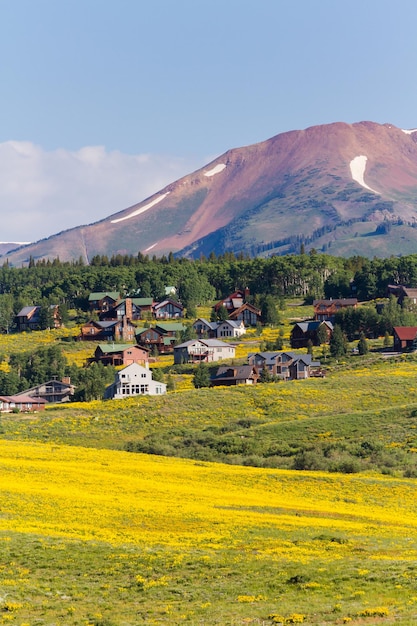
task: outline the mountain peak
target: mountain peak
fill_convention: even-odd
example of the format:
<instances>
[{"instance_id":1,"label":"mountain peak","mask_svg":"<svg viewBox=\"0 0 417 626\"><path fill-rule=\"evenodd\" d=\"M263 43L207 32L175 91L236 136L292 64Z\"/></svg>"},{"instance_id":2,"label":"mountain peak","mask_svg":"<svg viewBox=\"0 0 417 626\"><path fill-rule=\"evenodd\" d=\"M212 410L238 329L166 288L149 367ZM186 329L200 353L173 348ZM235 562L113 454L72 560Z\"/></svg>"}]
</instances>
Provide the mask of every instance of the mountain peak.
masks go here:
<instances>
[{"instance_id":1,"label":"mountain peak","mask_svg":"<svg viewBox=\"0 0 417 626\"><path fill-rule=\"evenodd\" d=\"M298 251L300 243L335 254L360 254L368 256L414 252L417 244L417 205L415 200L417 185L417 129L401 129L392 124L362 121L351 124L338 122L285 132L259 143L229 150L202 168L172 183L139 203L90 225L71 229L6 255L11 263L24 263L29 257L71 259L84 258L87 263L94 255L150 253L160 255L171 252L190 256L230 250L252 254L281 254ZM388 229L377 229L381 223L388 223L393 227Z\"/></svg>"}]
</instances>

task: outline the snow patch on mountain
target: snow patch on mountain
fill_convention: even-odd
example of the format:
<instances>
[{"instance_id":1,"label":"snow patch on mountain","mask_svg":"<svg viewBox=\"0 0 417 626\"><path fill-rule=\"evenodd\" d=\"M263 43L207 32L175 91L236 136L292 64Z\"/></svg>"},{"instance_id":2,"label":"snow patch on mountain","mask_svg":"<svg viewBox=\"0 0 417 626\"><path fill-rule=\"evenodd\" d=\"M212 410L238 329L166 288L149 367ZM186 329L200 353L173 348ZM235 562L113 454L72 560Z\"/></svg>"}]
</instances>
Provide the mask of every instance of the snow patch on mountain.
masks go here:
<instances>
[{"instance_id":1,"label":"snow patch on mountain","mask_svg":"<svg viewBox=\"0 0 417 626\"><path fill-rule=\"evenodd\" d=\"M157 242L145 249L145 252L147 252L151 250L156 246L157 246L157 243L159 242Z\"/></svg>"},{"instance_id":2,"label":"snow patch on mountain","mask_svg":"<svg viewBox=\"0 0 417 626\"><path fill-rule=\"evenodd\" d=\"M215 175L223 171L226 167L226 165L222 163L221 164L217 164L215 167L208 171L203 174L207 177L210 177Z\"/></svg>"},{"instance_id":3,"label":"snow patch on mountain","mask_svg":"<svg viewBox=\"0 0 417 626\"><path fill-rule=\"evenodd\" d=\"M350 167L352 179L366 189L374 193L379 193L367 185L364 181L364 175L366 167L367 160L367 156L363 155L359 155L353 159L350 163Z\"/></svg>"},{"instance_id":4,"label":"snow patch on mountain","mask_svg":"<svg viewBox=\"0 0 417 626\"><path fill-rule=\"evenodd\" d=\"M410 130L404 129L400 129L406 134L414 134L412 133L417 132L417 129L408 129Z\"/></svg>"},{"instance_id":5,"label":"snow patch on mountain","mask_svg":"<svg viewBox=\"0 0 417 626\"><path fill-rule=\"evenodd\" d=\"M140 208L134 211L128 215L124 217L115 219L116 220L111 220L111 223L117 223L131 218L141 214L148 210L163 200L169 193L168 191L167 193L163 194L151 202Z\"/></svg>"}]
</instances>

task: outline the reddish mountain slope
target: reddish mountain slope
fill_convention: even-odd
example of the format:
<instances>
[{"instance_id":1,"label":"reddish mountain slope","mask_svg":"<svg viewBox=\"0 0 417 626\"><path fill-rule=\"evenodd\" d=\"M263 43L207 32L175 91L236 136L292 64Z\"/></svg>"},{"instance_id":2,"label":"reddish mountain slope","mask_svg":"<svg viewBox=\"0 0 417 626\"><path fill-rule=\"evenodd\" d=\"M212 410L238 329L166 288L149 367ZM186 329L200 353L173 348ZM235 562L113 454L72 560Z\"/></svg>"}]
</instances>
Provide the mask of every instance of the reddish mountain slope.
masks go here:
<instances>
[{"instance_id":1,"label":"reddish mountain slope","mask_svg":"<svg viewBox=\"0 0 417 626\"><path fill-rule=\"evenodd\" d=\"M301 242L337 254L396 254L417 251L417 229L413 226L417 219L417 132L401 130L392 125L362 122L354 124L337 123L284 133L254 145L230 150L203 168L167 186L158 193L142 202L92 225L75 228L28 246L8 255L10 263L21 263L29 258L58 257L63 260L82 256L87 262L94 254L135 254L139 252L160 255L171 251L191 255L228 250L249 252L253 254L295 251Z\"/></svg>"}]
</instances>

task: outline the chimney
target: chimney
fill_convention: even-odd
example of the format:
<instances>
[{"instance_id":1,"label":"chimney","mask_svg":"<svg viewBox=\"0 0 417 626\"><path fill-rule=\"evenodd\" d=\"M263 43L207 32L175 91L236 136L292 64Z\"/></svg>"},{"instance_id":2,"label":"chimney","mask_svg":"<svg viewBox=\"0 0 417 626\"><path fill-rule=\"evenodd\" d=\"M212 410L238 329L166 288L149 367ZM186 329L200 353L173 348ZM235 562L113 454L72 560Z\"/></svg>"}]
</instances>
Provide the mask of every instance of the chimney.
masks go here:
<instances>
[{"instance_id":1,"label":"chimney","mask_svg":"<svg viewBox=\"0 0 417 626\"><path fill-rule=\"evenodd\" d=\"M133 314L132 299L129 297L128 296L125 300L125 314L128 319L131 320L133 319Z\"/></svg>"}]
</instances>

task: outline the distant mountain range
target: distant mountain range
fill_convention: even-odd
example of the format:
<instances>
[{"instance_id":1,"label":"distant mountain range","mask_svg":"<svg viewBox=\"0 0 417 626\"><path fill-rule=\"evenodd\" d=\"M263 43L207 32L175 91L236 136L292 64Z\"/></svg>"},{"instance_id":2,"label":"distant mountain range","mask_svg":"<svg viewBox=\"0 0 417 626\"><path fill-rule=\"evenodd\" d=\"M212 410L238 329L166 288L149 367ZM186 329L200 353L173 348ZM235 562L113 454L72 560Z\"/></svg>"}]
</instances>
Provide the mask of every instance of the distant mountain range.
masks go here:
<instances>
[{"instance_id":1,"label":"distant mountain range","mask_svg":"<svg viewBox=\"0 0 417 626\"><path fill-rule=\"evenodd\" d=\"M370 257L417 253L417 130L402 130L390 124L360 122L354 124L336 123L283 133L261 143L230 150L201 169L174 182L140 203L92 224L71 229L2 255L13 264L21 264L29 259L56 258L66 260L82 258L87 264L94 255L137 254L161 255L170 252L190 257L231 251L255 256L298 252L303 243L306 251L313 248L341 256L358 254Z\"/></svg>"},{"instance_id":2,"label":"distant mountain range","mask_svg":"<svg viewBox=\"0 0 417 626\"><path fill-rule=\"evenodd\" d=\"M0 242L0 256L5 254L10 251L22 246L23 245L27 245L27 242Z\"/></svg>"}]
</instances>

